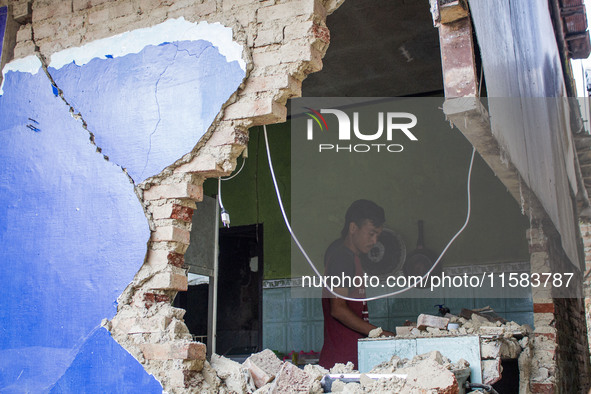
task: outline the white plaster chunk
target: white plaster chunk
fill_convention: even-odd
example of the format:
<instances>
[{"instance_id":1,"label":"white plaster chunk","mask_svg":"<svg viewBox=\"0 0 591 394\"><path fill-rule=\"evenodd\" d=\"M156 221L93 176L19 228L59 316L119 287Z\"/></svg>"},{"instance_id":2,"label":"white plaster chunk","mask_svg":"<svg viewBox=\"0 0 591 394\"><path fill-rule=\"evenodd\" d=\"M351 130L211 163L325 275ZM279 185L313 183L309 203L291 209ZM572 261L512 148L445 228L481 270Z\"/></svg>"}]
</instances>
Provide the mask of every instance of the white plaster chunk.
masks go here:
<instances>
[{"instance_id":1,"label":"white plaster chunk","mask_svg":"<svg viewBox=\"0 0 591 394\"><path fill-rule=\"evenodd\" d=\"M500 358L495 360L483 360L481 366L482 364L482 370L483 382L486 384L493 384L500 380L501 378L502 369L501 362Z\"/></svg>"},{"instance_id":2,"label":"white plaster chunk","mask_svg":"<svg viewBox=\"0 0 591 394\"><path fill-rule=\"evenodd\" d=\"M481 341L481 355L482 359L495 359L500 356L501 346L501 342L499 341Z\"/></svg>"},{"instance_id":3,"label":"white plaster chunk","mask_svg":"<svg viewBox=\"0 0 591 394\"><path fill-rule=\"evenodd\" d=\"M377 328L371 330L368 335L369 338L376 338L380 337L383 332L382 328L381 327L377 327Z\"/></svg>"},{"instance_id":4,"label":"white plaster chunk","mask_svg":"<svg viewBox=\"0 0 591 394\"><path fill-rule=\"evenodd\" d=\"M218 376L222 379L224 383L231 392L241 393L246 392L252 392L256 390L253 383L251 387L251 381L249 371L240 364L234 361L219 355L213 353L210 364L216 371Z\"/></svg>"},{"instance_id":5,"label":"white plaster chunk","mask_svg":"<svg viewBox=\"0 0 591 394\"><path fill-rule=\"evenodd\" d=\"M538 382L542 382L546 380L549 376L549 371L547 368L541 367L534 371L533 375L532 380Z\"/></svg>"}]
</instances>

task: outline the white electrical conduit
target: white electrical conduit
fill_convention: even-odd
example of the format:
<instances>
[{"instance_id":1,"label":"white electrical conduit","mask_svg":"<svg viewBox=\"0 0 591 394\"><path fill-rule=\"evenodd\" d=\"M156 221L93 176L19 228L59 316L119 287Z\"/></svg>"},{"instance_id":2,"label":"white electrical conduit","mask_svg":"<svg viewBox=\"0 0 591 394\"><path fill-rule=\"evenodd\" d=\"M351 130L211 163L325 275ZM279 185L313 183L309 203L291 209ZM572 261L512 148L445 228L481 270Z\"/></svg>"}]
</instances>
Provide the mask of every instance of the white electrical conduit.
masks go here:
<instances>
[{"instance_id":1,"label":"white electrical conduit","mask_svg":"<svg viewBox=\"0 0 591 394\"><path fill-rule=\"evenodd\" d=\"M244 157L240 168L234 175L224 178L218 177L218 202L221 209L221 216L220 218L225 228L230 226L230 218L229 213L225 210L222 202L221 191L221 181L226 181L231 179L238 175L242 170L244 166L246 160Z\"/></svg>"},{"instance_id":2,"label":"white electrical conduit","mask_svg":"<svg viewBox=\"0 0 591 394\"><path fill-rule=\"evenodd\" d=\"M219 205L222 211L224 211L224 207L222 202L221 193L221 177L218 177L218 199Z\"/></svg>"},{"instance_id":3,"label":"white electrical conduit","mask_svg":"<svg viewBox=\"0 0 591 394\"><path fill-rule=\"evenodd\" d=\"M230 176L225 178L221 178L222 181L226 181L232 179L238 175L242 170L243 169L245 164L246 158L243 157L241 166L239 170L234 174Z\"/></svg>"},{"instance_id":4,"label":"white electrical conduit","mask_svg":"<svg viewBox=\"0 0 591 394\"><path fill-rule=\"evenodd\" d=\"M272 163L267 136L266 126L263 124L265 142L269 165L272 178L279 204L285 223L290 233L292 238L315 273L322 281L323 277L312 262L300 243L293 231L286 215L282 200L279 191ZM423 282L430 274L440 261L442 257L454 241L463 231L469 222L471 210L471 194L470 190L471 176L475 152L475 148L473 147L469 168L467 180L467 212L466 219L463 225L448 243L429 271L423 276L421 282ZM370 301L385 298L403 293L415 287L417 283L413 285L390 293L366 298L355 298L343 296L335 292L326 285L324 287L333 295L342 299L350 301Z\"/></svg>"}]
</instances>

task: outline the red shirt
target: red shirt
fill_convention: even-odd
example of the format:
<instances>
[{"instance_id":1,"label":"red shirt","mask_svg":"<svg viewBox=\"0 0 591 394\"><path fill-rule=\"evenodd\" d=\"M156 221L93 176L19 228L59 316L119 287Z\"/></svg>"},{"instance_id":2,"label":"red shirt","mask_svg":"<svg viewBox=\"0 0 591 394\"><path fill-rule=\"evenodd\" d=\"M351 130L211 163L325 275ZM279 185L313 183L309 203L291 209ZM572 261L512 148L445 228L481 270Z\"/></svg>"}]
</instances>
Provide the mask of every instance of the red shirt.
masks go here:
<instances>
[{"instance_id":1,"label":"red shirt","mask_svg":"<svg viewBox=\"0 0 591 394\"><path fill-rule=\"evenodd\" d=\"M323 289L323 296L322 303L324 319L324 342L319 361L320 365L328 369L333 367L335 363L346 363L350 361L354 363L357 370L358 359L357 340L366 336L345 326L345 325L331 316L330 300L334 297L327 289ZM363 271L359 258L351 251L342 244L331 251L330 247L326 254L325 275L332 275L363 276ZM368 321L367 303L363 301L347 301L346 305L359 317ZM365 298L365 287L350 287L347 295L352 298Z\"/></svg>"}]
</instances>

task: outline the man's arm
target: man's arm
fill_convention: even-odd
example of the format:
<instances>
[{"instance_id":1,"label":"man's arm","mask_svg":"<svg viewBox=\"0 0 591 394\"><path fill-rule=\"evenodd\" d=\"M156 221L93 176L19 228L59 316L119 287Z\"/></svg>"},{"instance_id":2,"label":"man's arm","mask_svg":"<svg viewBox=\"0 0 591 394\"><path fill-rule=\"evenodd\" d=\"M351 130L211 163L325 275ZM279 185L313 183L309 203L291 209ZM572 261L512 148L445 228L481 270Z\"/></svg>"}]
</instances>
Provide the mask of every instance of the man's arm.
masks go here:
<instances>
[{"instance_id":1,"label":"man's arm","mask_svg":"<svg viewBox=\"0 0 591 394\"><path fill-rule=\"evenodd\" d=\"M345 299L335 297L330 299L330 306L331 316L349 328L366 336L370 333L369 332L377 327L364 320L355 314L348 306ZM344 288L337 288L333 290L338 294L345 296L348 294L348 289ZM394 336L394 334L385 330L382 335L389 336Z\"/></svg>"}]
</instances>

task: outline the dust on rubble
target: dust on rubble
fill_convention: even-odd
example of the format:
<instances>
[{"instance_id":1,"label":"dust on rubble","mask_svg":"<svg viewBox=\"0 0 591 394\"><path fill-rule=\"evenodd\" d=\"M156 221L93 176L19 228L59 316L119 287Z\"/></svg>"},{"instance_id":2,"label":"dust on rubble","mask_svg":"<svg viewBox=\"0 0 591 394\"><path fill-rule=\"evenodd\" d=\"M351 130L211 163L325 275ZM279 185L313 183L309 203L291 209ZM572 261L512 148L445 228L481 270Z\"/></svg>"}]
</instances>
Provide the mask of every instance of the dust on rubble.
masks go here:
<instances>
[{"instance_id":1,"label":"dust on rubble","mask_svg":"<svg viewBox=\"0 0 591 394\"><path fill-rule=\"evenodd\" d=\"M241 364L219 355L213 355L210 363L206 362L201 375L192 386L200 392L213 393L249 393L264 394L287 393L324 393L321 383L322 377L328 374L358 374L352 363L336 364L330 371L320 366L310 364L301 369L289 362L283 362L271 351L267 349L259 353L254 354ZM468 367L468 363L464 360L453 363L436 351L416 356L412 359L401 359L395 355L389 360L378 365L368 374L394 374L398 375L379 378L371 378L366 374L360 374L359 382L347 383L337 380L333 382L331 392L354 393L412 393L417 392L426 393L449 394L458 393L458 383L452 371Z\"/></svg>"}]
</instances>

